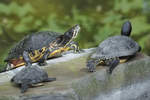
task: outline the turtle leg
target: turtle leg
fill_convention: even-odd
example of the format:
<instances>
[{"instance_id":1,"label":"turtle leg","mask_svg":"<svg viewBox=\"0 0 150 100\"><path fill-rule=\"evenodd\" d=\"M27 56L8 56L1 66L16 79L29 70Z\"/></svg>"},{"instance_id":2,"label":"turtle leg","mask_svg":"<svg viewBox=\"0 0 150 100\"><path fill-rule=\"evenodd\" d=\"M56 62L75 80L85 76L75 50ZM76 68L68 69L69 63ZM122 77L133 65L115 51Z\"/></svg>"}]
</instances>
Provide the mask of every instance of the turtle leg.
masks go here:
<instances>
[{"instance_id":1,"label":"turtle leg","mask_svg":"<svg viewBox=\"0 0 150 100\"><path fill-rule=\"evenodd\" d=\"M21 93L22 93L26 92L29 87L30 86L26 83L22 83L21 86Z\"/></svg>"},{"instance_id":2,"label":"turtle leg","mask_svg":"<svg viewBox=\"0 0 150 100\"><path fill-rule=\"evenodd\" d=\"M26 64L26 66L31 66L32 64L32 62L29 56L29 53L26 51L24 51L23 54L23 58Z\"/></svg>"},{"instance_id":3,"label":"turtle leg","mask_svg":"<svg viewBox=\"0 0 150 100\"><path fill-rule=\"evenodd\" d=\"M77 42L73 41L72 41L66 46L68 47L76 53L77 53L83 52L84 51L79 49L79 44Z\"/></svg>"},{"instance_id":4,"label":"turtle leg","mask_svg":"<svg viewBox=\"0 0 150 100\"><path fill-rule=\"evenodd\" d=\"M43 81L45 82L49 82L56 81L56 78L47 78L47 79Z\"/></svg>"},{"instance_id":5,"label":"turtle leg","mask_svg":"<svg viewBox=\"0 0 150 100\"><path fill-rule=\"evenodd\" d=\"M119 63L120 62L119 58L113 58L111 59L105 60L105 63L108 67L109 65L108 73L111 74L114 69Z\"/></svg>"},{"instance_id":6,"label":"turtle leg","mask_svg":"<svg viewBox=\"0 0 150 100\"><path fill-rule=\"evenodd\" d=\"M94 72L97 65L100 64L100 60L98 59L91 59L90 61L89 59L86 65L89 72Z\"/></svg>"},{"instance_id":7,"label":"turtle leg","mask_svg":"<svg viewBox=\"0 0 150 100\"><path fill-rule=\"evenodd\" d=\"M46 61L47 60L50 53L49 49L47 49L44 54L42 58L38 61L38 64L41 66L45 66L47 64Z\"/></svg>"}]
</instances>

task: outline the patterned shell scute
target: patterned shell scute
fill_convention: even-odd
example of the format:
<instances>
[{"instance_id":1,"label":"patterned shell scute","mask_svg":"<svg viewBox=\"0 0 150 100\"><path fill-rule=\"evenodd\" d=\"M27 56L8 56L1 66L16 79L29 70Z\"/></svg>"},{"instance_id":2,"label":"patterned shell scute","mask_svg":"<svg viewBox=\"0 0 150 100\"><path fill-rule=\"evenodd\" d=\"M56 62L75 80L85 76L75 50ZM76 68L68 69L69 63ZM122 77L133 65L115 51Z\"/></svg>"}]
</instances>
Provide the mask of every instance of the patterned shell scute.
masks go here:
<instances>
[{"instance_id":1,"label":"patterned shell scute","mask_svg":"<svg viewBox=\"0 0 150 100\"><path fill-rule=\"evenodd\" d=\"M96 54L95 52L92 56L92 58L107 58L105 59L109 58L116 57L128 56L133 55L137 52L139 51L140 47L134 40L129 37L125 36L115 36L111 37L107 39L100 43L101 44L97 47Z\"/></svg>"},{"instance_id":2,"label":"patterned shell scute","mask_svg":"<svg viewBox=\"0 0 150 100\"><path fill-rule=\"evenodd\" d=\"M31 67L26 67L24 68L13 77L12 79L14 83L19 84L23 83L23 80L29 80L30 82L30 84L35 84L40 82L44 82L43 81L48 79L48 74L43 70L37 66L29 66Z\"/></svg>"}]
</instances>

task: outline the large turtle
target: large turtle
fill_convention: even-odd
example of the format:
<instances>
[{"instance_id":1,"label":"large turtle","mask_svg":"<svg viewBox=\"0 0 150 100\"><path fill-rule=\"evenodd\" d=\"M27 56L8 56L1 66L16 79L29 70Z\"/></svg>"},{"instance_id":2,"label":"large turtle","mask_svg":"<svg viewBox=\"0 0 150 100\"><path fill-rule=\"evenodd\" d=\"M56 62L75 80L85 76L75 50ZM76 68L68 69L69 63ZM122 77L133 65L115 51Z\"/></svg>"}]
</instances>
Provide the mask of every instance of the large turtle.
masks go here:
<instances>
[{"instance_id":1,"label":"large turtle","mask_svg":"<svg viewBox=\"0 0 150 100\"><path fill-rule=\"evenodd\" d=\"M28 66L30 67L26 67L24 68L14 76L11 80L11 82L12 82L20 86L21 88L21 92L24 93L30 86L34 86L39 83L45 82L49 82L54 81L57 79L55 78L49 78L47 73L43 70L37 66Z\"/></svg>"},{"instance_id":2,"label":"large turtle","mask_svg":"<svg viewBox=\"0 0 150 100\"><path fill-rule=\"evenodd\" d=\"M102 64L109 66L109 68L108 72L111 74L113 69L119 64L119 63L124 62L135 55L135 54L141 50L141 48L134 40L129 37L132 29L131 23L128 21L126 21L123 25L121 31L121 35L110 37L105 40L99 44L99 45L96 50L96 52L91 55L90 60L87 61L87 67L90 72L93 72L95 69L97 65Z\"/></svg>"},{"instance_id":3,"label":"large turtle","mask_svg":"<svg viewBox=\"0 0 150 100\"><path fill-rule=\"evenodd\" d=\"M49 58L60 56L62 52L68 51L68 50L72 49L76 52L80 52L79 51L78 43L74 42L73 39L76 38L77 35L80 29L79 25L76 25L74 26L68 30L62 35L59 33L49 31L39 32L38 32L28 35L25 37L11 49L9 53L7 58L3 61L7 62L7 65L6 70L9 70L26 64L26 66L32 66L30 65L34 62L38 62L40 66L41 65L45 65L46 64L45 60Z\"/></svg>"}]
</instances>

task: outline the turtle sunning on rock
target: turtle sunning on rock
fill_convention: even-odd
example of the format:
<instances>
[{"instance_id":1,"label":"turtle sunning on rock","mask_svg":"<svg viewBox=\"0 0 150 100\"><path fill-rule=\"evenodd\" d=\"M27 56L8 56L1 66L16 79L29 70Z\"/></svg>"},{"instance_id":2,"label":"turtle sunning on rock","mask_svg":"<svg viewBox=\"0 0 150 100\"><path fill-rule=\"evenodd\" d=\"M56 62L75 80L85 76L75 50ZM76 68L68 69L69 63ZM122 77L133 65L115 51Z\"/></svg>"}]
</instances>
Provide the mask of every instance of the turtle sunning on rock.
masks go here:
<instances>
[{"instance_id":1,"label":"turtle sunning on rock","mask_svg":"<svg viewBox=\"0 0 150 100\"><path fill-rule=\"evenodd\" d=\"M38 62L40 66L41 65L45 65L46 64L45 60L49 58L61 56L62 52L69 51L67 50L73 49L75 53L76 52L80 52L79 51L78 43L74 42L73 39L76 38L78 33L80 29L80 27L79 25L75 25L67 31L62 35L58 33L49 31L33 33L33 34L28 35L24 38L10 50L10 51L7 58L6 57L5 62L7 62L7 66L6 70L9 70L26 64L26 66L32 66L30 65L34 62Z\"/></svg>"},{"instance_id":2,"label":"turtle sunning on rock","mask_svg":"<svg viewBox=\"0 0 150 100\"><path fill-rule=\"evenodd\" d=\"M141 48L134 40L129 37L132 29L131 23L128 21L124 23L121 30L121 34L120 36L116 36L110 37L102 42L101 42L97 48L95 53L91 55L90 60L87 61L87 67L90 72L96 71L95 70L96 66L100 64L103 64L109 66L109 68L108 72L111 73L112 73L113 70L119 63L124 62L133 56L138 52L142 49Z\"/></svg>"},{"instance_id":3,"label":"turtle sunning on rock","mask_svg":"<svg viewBox=\"0 0 150 100\"><path fill-rule=\"evenodd\" d=\"M35 85L39 83L45 82L49 82L54 81L57 79L55 78L48 78L48 74L43 70L37 66L29 66L24 68L14 76L11 80L11 82L12 82L20 86L21 88L21 92L23 93L30 87Z\"/></svg>"}]
</instances>

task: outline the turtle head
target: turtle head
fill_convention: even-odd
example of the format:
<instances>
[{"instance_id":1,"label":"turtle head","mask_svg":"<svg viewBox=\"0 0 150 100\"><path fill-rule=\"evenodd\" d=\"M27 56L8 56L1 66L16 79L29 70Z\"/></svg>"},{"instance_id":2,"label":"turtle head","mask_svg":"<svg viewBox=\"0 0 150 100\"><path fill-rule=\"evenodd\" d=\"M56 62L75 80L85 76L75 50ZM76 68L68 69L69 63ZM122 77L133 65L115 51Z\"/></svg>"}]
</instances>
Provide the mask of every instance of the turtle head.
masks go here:
<instances>
[{"instance_id":1,"label":"turtle head","mask_svg":"<svg viewBox=\"0 0 150 100\"><path fill-rule=\"evenodd\" d=\"M64 33L64 38L68 40L71 40L77 37L78 33L80 29L80 26L78 24L74 26L68 30Z\"/></svg>"},{"instance_id":2,"label":"turtle head","mask_svg":"<svg viewBox=\"0 0 150 100\"><path fill-rule=\"evenodd\" d=\"M126 21L122 26L121 33L121 35L128 36L130 36L130 34L132 30L132 26L130 21Z\"/></svg>"}]
</instances>

